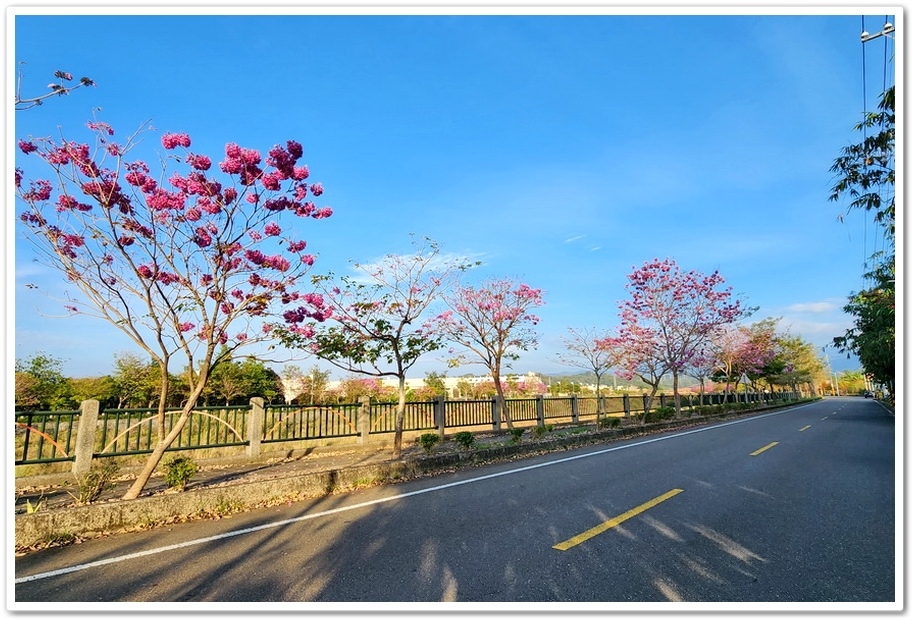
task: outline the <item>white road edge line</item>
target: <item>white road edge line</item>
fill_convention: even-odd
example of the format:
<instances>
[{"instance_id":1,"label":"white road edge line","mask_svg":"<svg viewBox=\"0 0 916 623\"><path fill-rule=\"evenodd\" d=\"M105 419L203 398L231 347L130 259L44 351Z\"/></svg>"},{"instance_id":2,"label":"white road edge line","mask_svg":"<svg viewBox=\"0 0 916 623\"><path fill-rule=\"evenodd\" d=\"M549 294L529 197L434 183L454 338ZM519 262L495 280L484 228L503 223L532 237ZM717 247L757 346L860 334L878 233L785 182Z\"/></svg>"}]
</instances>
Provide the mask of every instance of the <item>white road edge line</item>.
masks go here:
<instances>
[{"instance_id":1,"label":"white road edge line","mask_svg":"<svg viewBox=\"0 0 916 623\"><path fill-rule=\"evenodd\" d=\"M415 496L434 492L450 488L555 465L657 442L782 414L811 406L818 403L810 403L783 410L710 426L684 431L661 437L613 447L486 475L359 503L276 522L269 523L166 546L41 573L14 579L16 584L30 582L161 553L292 524L299 522Z\"/></svg>"}]
</instances>

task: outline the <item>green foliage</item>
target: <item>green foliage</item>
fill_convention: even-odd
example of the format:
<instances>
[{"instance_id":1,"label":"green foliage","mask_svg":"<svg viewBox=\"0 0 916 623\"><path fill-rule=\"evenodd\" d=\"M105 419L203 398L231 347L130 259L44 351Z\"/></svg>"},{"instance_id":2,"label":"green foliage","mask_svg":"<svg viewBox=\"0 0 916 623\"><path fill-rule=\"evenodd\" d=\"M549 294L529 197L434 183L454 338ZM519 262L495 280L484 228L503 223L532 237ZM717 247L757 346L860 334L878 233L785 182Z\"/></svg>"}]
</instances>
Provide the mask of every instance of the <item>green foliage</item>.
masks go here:
<instances>
[{"instance_id":1,"label":"green foliage","mask_svg":"<svg viewBox=\"0 0 916 623\"><path fill-rule=\"evenodd\" d=\"M532 428L532 434L535 439L539 439L548 433L553 431L554 428L552 424L548 424L544 425L539 425Z\"/></svg>"},{"instance_id":2,"label":"green foliage","mask_svg":"<svg viewBox=\"0 0 916 623\"><path fill-rule=\"evenodd\" d=\"M53 410L69 408L73 406L71 394L70 380L62 374L62 360L41 352L26 360L15 360L15 400L17 406L38 410Z\"/></svg>"},{"instance_id":3,"label":"green foliage","mask_svg":"<svg viewBox=\"0 0 916 623\"><path fill-rule=\"evenodd\" d=\"M269 403L282 393L279 375L257 359L250 357L239 360L229 358L224 347L218 358L218 362L212 369L204 394L208 402L227 405L248 403L251 397L258 396L262 397Z\"/></svg>"},{"instance_id":4,"label":"green foliage","mask_svg":"<svg viewBox=\"0 0 916 623\"><path fill-rule=\"evenodd\" d=\"M654 411L655 420L669 419L675 416L677 410L673 407L657 407Z\"/></svg>"},{"instance_id":5,"label":"green foliage","mask_svg":"<svg viewBox=\"0 0 916 623\"><path fill-rule=\"evenodd\" d=\"M427 454L431 453L434 446L438 444L441 440L440 435L433 433L424 433L418 438L418 442L423 448Z\"/></svg>"},{"instance_id":6,"label":"green foliage","mask_svg":"<svg viewBox=\"0 0 916 623\"><path fill-rule=\"evenodd\" d=\"M614 417L608 416L600 419L598 423L600 428L616 428L620 425L621 421L621 417Z\"/></svg>"},{"instance_id":7,"label":"green foliage","mask_svg":"<svg viewBox=\"0 0 916 623\"><path fill-rule=\"evenodd\" d=\"M68 492L80 505L94 502L106 491L113 489L115 485L115 479L119 472L119 466L115 458L106 458L106 459L94 461L88 474L82 476L77 479L77 488L76 493Z\"/></svg>"},{"instance_id":8,"label":"green foliage","mask_svg":"<svg viewBox=\"0 0 916 623\"><path fill-rule=\"evenodd\" d=\"M458 443L465 449L470 449L474 445L475 441L475 437L473 433L469 431L462 431L453 435L453 439Z\"/></svg>"},{"instance_id":9,"label":"green foliage","mask_svg":"<svg viewBox=\"0 0 916 623\"><path fill-rule=\"evenodd\" d=\"M867 113L863 122L853 127L858 132L871 132L858 143L846 146L830 170L836 174L836 182L828 199L836 201L843 197L851 199L847 211L858 210L873 213L875 222L882 228L889 243L890 253L874 256L875 263L865 276L871 285L850 297L843 311L855 318L855 325L842 336L834 337L834 346L844 352L858 356L867 376L886 386L893 395L896 372L895 357L895 193L895 86L890 86L880 97L877 112Z\"/></svg>"},{"instance_id":10,"label":"green foliage","mask_svg":"<svg viewBox=\"0 0 916 623\"><path fill-rule=\"evenodd\" d=\"M514 427L508 430L509 435L510 433L512 443L519 443L526 429L519 427Z\"/></svg>"},{"instance_id":11,"label":"green foliage","mask_svg":"<svg viewBox=\"0 0 916 623\"><path fill-rule=\"evenodd\" d=\"M198 466L188 457L182 456L178 456L164 463L165 472L164 477L165 482L171 487L179 491L184 491L191 479L199 470Z\"/></svg>"}]
</instances>

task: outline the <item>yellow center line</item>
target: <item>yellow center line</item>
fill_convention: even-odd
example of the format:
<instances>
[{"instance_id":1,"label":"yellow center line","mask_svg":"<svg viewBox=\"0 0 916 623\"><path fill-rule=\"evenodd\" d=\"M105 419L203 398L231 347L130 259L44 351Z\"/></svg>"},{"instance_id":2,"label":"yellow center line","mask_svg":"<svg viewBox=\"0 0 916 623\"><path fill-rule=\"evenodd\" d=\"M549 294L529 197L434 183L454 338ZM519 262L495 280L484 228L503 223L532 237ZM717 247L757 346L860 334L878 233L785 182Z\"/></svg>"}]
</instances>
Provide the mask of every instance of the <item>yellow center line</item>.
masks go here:
<instances>
[{"instance_id":1,"label":"yellow center line","mask_svg":"<svg viewBox=\"0 0 916 623\"><path fill-rule=\"evenodd\" d=\"M567 540L553 546L553 548L561 551L565 551L595 536L604 532L682 492L682 489L672 489L666 493L598 525Z\"/></svg>"},{"instance_id":2,"label":"yellow center line","mask_svg":"<svg viewBox=\"0 0 916 623\"><path fill-rule=\"evenodd\" d=\"M773 442L749 454L752 456L756 456L768 450L777 445L778 445L779 442Z\"/></svg>"},{"instance_id":3,"label":"yellow center line","mask_svg":"<svg viewBox=\"0 0 916 623\"><path fill-rule=\"evenodd\" d=\"M803 432L811 427L811 425L807 425L800 429L799 428L799 432Z\"/></svg>"}]
</instances>

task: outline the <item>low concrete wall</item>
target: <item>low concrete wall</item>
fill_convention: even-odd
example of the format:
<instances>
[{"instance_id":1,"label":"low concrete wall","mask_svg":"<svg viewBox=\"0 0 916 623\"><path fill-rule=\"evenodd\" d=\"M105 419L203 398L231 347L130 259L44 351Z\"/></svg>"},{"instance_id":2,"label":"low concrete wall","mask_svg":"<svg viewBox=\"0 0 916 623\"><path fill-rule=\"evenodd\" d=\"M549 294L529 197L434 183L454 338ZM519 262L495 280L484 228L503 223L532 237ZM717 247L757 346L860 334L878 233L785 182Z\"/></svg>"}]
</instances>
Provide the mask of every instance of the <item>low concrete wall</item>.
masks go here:
<instances>
[{"instance_id":1,"label":"low concrete wall","mask_svg":"<svg viewBox=\"0 0 916 623\"><path fill-rule=\"evenodd\" d=\"M17 551L73 537L89 538L120 530L145 529L175 518L205 517L241 511L252 506L325 496L352 486L403 478L418 468L406 462L399 461L324 472L296 475L269 480L169 493L125 501L120 500L21 515L15 517L15 544Z\"/></svg>"}]
</instances>

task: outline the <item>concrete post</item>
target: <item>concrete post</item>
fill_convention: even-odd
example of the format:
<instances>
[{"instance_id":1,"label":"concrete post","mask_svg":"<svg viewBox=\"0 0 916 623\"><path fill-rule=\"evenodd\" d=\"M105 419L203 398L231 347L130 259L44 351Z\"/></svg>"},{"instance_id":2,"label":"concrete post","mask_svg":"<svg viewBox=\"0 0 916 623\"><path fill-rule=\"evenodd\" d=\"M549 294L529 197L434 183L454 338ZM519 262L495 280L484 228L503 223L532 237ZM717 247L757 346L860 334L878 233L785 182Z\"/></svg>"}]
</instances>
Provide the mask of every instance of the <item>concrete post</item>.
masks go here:
<instances>
[{"instance_id":1,"label":"concrete post","mask_svg":"<svg viewBox=\"0 0 916 623\"><path fill-rule=\"evenodd\" d=\"M574 394L571 399L572 423L577 424L579 420L579 409L578 396Z\"/></svg>"},{"instance_id":2,"label":"concrete post","mask_svg":"<svg viewBox=\"0 0 916 623\"><path fill-rule=\"evenodd\" d=\"M360 444L368 444L371 425L370 416L370 398L367 396L361 396L359 399L359 404L357 420L360 434Z\"/></svg>"},{"instance_id":3,"label":"concrete post","mask_svg":"<svg viewBox=\"0 0 916 623\"><path fill-rule=\"evenodd\" d=\"M98 424L100 404L98 400L91 399L82 401L80 405L81 412L78 427L75 448L75 459L72 469L73 476L80 477L90 473L95 447L96 431Z\"/></svg>"},{"instance_id":4,"label":"concrete post","mask_svg":"<svg viewBox=\"0 0 916 623\"><path fill-rule=\"evenodd\" d=\"M445 415L445 395L440 395L435 397L434 404L434 422L438 429L438 433L441 439L445 439L445 430L446 426Z\"/></svg>"},{"instance_id":5,"label":"concrete post","mask_svg":"<svg viewBox=\"0 0 916 623\"><path fill-rule=\"evenodd\" d=\"M249 413L248 430L248 440L247 455L249 459L257 459L260 455L260 447L263 434L263 425L265 413L265 406L263 397L254 397L249 400L251 408Z\"/></svg>"},{"instance_id":6,"label":"concrete post","mask_svg":"<svg viewBox=\"0 0 916 623\"><path fill-rule=\"evenodd\" d=\"M629 394L624 394L623 397L624 417L631 417L630 398Z\"/></svg>"},{"instance_id":7,"label":"concrete post","mask_svg":"<svg viewBox=\"0 0 916 623\"><path fill-rule=\"evenodd\" d=\"M544 396L539 394L536 398L536 414L538 426L545 426L545 409Z\"/></svg>"},{"instance_id":8,"label":"concrete post","mask_svg":"<svg viewBox=\"0 0 916 623\"><path fill-rule=\"evenodd\" d=\"M494 396L491 403L491 411L493 426L493 431L499 431L501 423L501 410L500 410L498 397Z\"/></svg>"}]
</instances>

